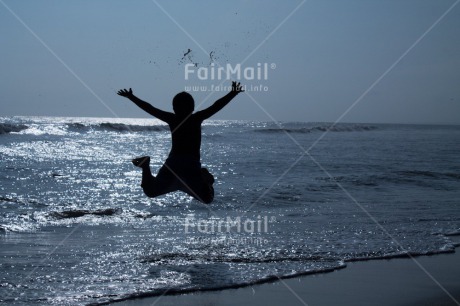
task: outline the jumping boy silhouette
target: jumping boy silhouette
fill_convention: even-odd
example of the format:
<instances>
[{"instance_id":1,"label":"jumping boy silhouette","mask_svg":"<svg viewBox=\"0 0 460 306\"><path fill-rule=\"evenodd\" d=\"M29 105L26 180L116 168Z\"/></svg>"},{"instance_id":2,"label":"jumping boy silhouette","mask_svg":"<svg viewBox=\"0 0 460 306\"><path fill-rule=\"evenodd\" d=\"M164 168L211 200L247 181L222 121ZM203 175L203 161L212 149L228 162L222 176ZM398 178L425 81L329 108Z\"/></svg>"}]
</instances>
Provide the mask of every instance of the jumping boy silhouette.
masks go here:
<instances>
[{"instance_id":1,"label":"jumping boy silhouette","mask_svg":"<svg viewBox=\"0 0 460 306\"><path fill-rule=\"evenodd\" d=\"M201 202L208 204L212 202L214 197L214 191L213 186L214 178L206 168L201 168L200 156L201 136L201 123L215 114L224 107L239 93L244 91L239 82L232 82L232 90L228 94L214 102L210 107L194 113L194 99L189 93L181 92L174 97L172 102L174 113L163 111L136 97L131 88L119 90L117 94L127 98L149 114L167 123L172 134L172 146L168 157L155 178L152 174L150 168L150 156L145 156L131 160L135 166L142 168L142 179L141 186L148 197L155 197L179 190L185 192Z\"/></svg>"}]
</instances>

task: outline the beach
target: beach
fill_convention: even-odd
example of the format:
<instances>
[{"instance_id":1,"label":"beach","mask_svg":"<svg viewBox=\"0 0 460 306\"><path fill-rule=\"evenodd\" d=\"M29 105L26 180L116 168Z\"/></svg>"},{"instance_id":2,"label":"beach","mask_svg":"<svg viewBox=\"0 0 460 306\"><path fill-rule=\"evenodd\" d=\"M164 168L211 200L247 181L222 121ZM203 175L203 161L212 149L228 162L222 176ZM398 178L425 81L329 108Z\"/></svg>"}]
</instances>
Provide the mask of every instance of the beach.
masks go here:
<instances>
[{"instance_id":1,"label":"beach","mask_svg":"<svg viewBox=\"0 0 460 306\"><path fill-rule=\"evenodd\" d=\"M399 258L388 260L374 260L348 263L346 268L327 273L284 279L269 283L241 288L218 291L198 292L179 295L166 295L120 302L112 304L117 306L148 305L164 306L175 305L193 306L198 305L261 305L309 305L313 306L332 305L389 305L398 306L459 305L460 297L460 253L458 252L431 256L420 256L413 259Z\"/></svg>"}]
</instances>

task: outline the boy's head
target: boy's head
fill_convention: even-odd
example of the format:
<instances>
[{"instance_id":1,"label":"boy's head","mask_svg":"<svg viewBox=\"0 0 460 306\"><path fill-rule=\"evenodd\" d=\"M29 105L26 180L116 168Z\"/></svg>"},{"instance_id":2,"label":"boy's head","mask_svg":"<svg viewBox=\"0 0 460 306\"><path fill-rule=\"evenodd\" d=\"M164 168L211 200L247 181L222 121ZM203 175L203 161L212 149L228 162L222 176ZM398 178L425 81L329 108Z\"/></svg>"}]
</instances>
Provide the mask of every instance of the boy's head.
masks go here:
<instances>
[{"instance_id":1,"label":"boy's head","mask_svg":"<svg viewBox=\"0 0 460 306\"><path fill-rule=\"evenodd\" d=\"M176 95L173 99L173 109L175 114L179 116L186 116L191 114L194 110L194 100L192 96L189 93L185 92L181 92Z\"/></svg>"}]
</instances>

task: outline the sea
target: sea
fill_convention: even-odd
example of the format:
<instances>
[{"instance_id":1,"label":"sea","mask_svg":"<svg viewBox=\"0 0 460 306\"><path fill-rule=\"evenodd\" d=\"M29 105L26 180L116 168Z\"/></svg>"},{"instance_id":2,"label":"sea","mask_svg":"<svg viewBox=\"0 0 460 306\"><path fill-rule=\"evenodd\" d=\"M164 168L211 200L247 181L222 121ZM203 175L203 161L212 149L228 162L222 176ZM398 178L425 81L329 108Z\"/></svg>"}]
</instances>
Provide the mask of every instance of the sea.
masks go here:
<instances>
[{"instance_id":1,"label":"sea","mask_svg":"<svg viewBox=\"0 0 460 306\"><path fill-rule=\"evenodd\" d=\"M98 305L147 296L239 287L291 277L343 269L351 261L423 256L456 251L453 236L460 236L460 125L418 125L304 122L206 121L202 129L202 163L215 177L215 201L208 206L179 191L156 198L145 197L140 186L141 170L132 165L131 158L150 155L152 172L156 173L168 156L171 140L169 128L163 123L154 119L25 117L2 117L0 124L0 305Z\"/></svg>"}]
</instances>

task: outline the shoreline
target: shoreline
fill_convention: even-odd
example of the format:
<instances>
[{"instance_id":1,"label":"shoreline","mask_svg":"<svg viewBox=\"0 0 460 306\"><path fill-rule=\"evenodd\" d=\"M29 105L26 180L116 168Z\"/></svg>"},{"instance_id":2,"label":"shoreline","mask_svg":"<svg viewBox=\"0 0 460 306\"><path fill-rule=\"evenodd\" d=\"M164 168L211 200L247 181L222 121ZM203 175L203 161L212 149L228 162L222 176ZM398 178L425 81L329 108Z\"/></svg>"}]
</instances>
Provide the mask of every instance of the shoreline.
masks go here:
<instances>
[{"instance_id":1,"label":"shoreline","mask_svg":"<svg viewBox=\"0 0 460 306\"><path fill-rule=\"evenodd\" d=\"M374 259L346 262L346 266L334 270L308 274L275 280L267 280L263 283L233 288L227 288L188 292L173 292L167 295L134 298L106 304L119 306L148 305L186 305L190 306L201 305L280 305L284 304L295 305L432 305L460 305L460 253L456 247L455 252L416 256L412 258L405 256L391 258Z\"/></svg>"}]
</instances>

